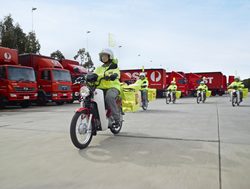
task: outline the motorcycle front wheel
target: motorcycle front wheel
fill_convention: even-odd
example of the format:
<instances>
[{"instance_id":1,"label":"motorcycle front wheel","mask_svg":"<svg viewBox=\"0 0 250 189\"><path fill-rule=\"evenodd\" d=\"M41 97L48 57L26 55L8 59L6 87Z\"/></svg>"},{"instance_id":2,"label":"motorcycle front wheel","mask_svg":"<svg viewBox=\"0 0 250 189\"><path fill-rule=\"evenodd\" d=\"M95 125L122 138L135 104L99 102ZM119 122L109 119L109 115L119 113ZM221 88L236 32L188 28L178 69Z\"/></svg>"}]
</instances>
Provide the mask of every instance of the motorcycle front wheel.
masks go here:
<instances>
[{"instance_id":1,"label":"motorcycle front wheel","mask_svg":"<svg viewBox=\"0 0 250 189\"><path fill-rule=\"evenodd\" d=\"M75 147L81 149L83 149L87 147L90 143L92 139L93 134L92 131L92 120L89 120L91 116L84 111L81 112L76 112L72 119L70 127L70 134L71 140Z\"/></svg>"},{"instance_id":2,"label":"motorcycle front wheel","mask_svg":"<svg viewBox=\"0 0 250 189\"><path fill-rule=\"evenodd\" d=\"M197 104L199 104L201 100L201 96L199 95L197 95Z\"/></svg>"},{"instance_id":3,"label":"motorcycle front wheel","mask_svg":"<svg viewBox=\"0 0 250 189\"><path fill-rule=\"evenodd\" d=\"M170 98L167 94L166 99L166 104L169 104L170 102Z\"/></svg>"},{"instance_id":4,"label":"motorcycle front wheel","mask_svg":"<svg viewBox=\"0 0 250 189\"><path fill-rule=\"evenodd\" d=\"M176 100L176 96L174 94L173 96L173 104L175 104Z\"/></svg>"},{"instance_id":5,"label":"motorcycle front wheel","mask_svg":"<svg viewBox=\"0 0 250 189\"><path fill-rule=\"evenodd\" d=\"M148 102L145 100L146 101L142 102L142 108L143 110L147 110L148 106Z\"/></svg>"}]
</instances>

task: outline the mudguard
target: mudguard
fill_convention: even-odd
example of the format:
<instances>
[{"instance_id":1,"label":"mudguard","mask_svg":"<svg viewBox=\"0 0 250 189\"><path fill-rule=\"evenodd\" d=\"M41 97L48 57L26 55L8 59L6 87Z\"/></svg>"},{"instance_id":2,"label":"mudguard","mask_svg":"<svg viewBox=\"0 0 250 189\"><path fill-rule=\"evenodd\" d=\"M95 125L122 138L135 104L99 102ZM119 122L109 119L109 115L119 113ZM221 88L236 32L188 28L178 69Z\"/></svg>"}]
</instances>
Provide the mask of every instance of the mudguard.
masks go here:
<instances>
[{"instance_id":1,"label":"mudguard","mask_svg":"<svg viewBox=\"0 0 250 189\"><path fill-rule=\"evenodd\" d=\"M81 107L77 109L76 112L78 112L87 111L89 114L90 110L89 109L84 107Z\"/></svg>"}]
</instances>

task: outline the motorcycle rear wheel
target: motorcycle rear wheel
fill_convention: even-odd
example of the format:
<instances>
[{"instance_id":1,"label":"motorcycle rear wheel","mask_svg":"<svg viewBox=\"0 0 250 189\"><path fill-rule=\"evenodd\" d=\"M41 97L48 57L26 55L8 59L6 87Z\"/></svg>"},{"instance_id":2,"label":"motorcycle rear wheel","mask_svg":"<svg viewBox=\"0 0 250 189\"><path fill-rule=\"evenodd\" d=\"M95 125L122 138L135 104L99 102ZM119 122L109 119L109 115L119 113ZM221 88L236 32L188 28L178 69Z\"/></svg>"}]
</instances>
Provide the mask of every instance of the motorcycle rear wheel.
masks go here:
<instances>
[{"instance_id":1,"label":"motorcycle rear wheel","mask_svg":"<svg viewBox=\"0 0 250 189\"><path fill-rule=\"evenodd\" d=\"M92 119L91 122L90 126L88 129L89 116L90 115L85 112L87 111L84 111L80 112L76 112L72 119L70 127L70 134L71 140L75 147L79 149L83 149L87 147L90 143L92 139L93 135L92 130Z\"/></svg>"}]
</instances>

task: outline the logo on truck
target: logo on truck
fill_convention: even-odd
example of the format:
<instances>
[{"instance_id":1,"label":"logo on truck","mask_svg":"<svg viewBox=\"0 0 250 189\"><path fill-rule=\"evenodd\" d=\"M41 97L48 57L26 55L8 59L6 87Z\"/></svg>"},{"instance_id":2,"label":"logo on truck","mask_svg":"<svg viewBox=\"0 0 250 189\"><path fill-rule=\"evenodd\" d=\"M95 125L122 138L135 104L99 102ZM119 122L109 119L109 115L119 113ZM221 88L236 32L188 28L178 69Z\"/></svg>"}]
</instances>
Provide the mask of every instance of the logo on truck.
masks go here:
<instances>
[{"instance_id":1,"label":"logo on truck","mask_svg":"<svg viewBox=\"0 0 250 189\"><path fill-rule=\"evenodd\" d=\"M6 60L10 60L11 58L11 54L7 52L4 53L4 57Z\"/></svg>"},{"instance_id":2,"label":"logo on truck","mask_svg":"<svg viewBox=\"0 0 250 189\"><path fill-rule=\"evenodd\" d=\"M212 77L206 77L205 79L204 77L204 82L207 84L212 84L212 80L215 78Z\"/></svg>"},{"instance_id":3,"label":"logo on truck","mask_svg":"<svg viewBox=\"0 0 250 189\"><path fill-rule=\"evenodd\" d=\"M153 71L150 76L150 79L154 82L158 82L161 80L161 76L162 77L160 72L158 71Z\"/></svg>"}]
</instances>

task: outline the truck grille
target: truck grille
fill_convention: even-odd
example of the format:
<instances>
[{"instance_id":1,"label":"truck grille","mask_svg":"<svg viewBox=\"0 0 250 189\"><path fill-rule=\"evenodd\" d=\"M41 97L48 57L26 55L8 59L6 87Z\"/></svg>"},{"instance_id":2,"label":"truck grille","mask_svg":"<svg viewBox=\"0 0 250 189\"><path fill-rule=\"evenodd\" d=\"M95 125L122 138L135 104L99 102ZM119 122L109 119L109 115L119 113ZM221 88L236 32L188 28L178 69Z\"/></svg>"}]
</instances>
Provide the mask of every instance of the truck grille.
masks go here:
<instances>
[{"instance_id":1,"label":"truck grille","mask_svg":"<svg viewBox=\"0 0 250 189\"><path fill-rule=\"evenodd\" d=\"M58 88L58 90L65 91L69 91L70 90L70 86L63 85L59 85Z\"/></svg>"},{"instance_id":2,"label":"truck grille","mask_svg":"<svg viewBox=\"0 0 250 189\"><path fill-rule=\"evenodd\" d=\"M15 91L20 92L24 92L35 91L35 88L33 87L14 87Z\"/></svg>"}]
</instances>

